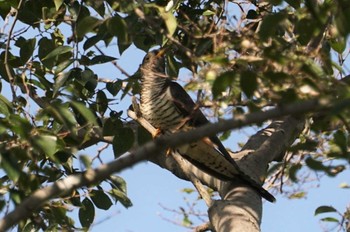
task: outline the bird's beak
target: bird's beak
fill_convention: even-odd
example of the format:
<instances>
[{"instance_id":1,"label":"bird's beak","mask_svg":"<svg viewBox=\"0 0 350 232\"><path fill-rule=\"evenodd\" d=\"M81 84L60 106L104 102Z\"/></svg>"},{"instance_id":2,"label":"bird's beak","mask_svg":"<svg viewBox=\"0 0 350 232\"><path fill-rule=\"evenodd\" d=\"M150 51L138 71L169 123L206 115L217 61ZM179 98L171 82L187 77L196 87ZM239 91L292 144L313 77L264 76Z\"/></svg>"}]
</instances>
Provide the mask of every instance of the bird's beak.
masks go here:
<instances>
[{"instance_id":1,"label":"bird's beak","mask_svg":"<svg viewBox=\"0 0 350 232\"><path fill-rule=\"evenodd\" d=\"M165 48L161 48L157 54L156 53L156 57L160 57L164 55L167 49Z\"/></svg>"}]
</instances>

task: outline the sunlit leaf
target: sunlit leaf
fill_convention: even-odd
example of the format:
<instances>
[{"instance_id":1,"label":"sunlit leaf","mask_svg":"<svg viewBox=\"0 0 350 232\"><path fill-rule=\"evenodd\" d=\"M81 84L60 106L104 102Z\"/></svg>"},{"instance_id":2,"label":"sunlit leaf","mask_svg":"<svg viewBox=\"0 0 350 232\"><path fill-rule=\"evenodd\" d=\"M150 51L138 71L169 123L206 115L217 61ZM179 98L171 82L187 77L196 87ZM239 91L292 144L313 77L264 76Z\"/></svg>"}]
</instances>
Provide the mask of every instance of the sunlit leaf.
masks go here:
<instances>
[{"instance_id":1,"label":"sunlit leaf","mask_svg":"<svg viewBox=\"0 0 350 232\"><path fill-rule=\"evenodd\" d=\"M306 196L306 192L298 192L291 194L289 197L289 199L300 199L305 197Z\"/></svg>"},{"instance_id":2,"label":"sunlit leaf","mask_svg":"<svg viewBox=\"0 0 350 232\"><path fill-rule=\"evenodd\" d=\"M70 102L70 103L88 122L93 125L98 125L95 115L93 114L89 108L88 108L83 104L79 102L73 101Z\"/></svg>"},{"instance_id":3,"label":"sunlit leaf","mask_svg":"<svg viewBox=\"0 0 350 232\"><path fill-rule=\"evenodd\" d=\"M42 151L49 157L56 158L52 155L54 155L57 149L57 138L56 136L48 135L37 135L32 138L32 143Z\"/></svg>"},{"instance_id":4,"label":"sunlit leaf","mask_svg":"<svg viewBox=\"0 0 350 232\"><path fill-rule=\"evenodd\" d=\"M125 193L118 189L111 189L109 192L110 195L115 198L115 200L120 202L125 208L128 208L132 206L132 204L131 200L127 197Z\"/></svg>"},{"instance_id":5,"label":"sunlit leaf","mask_svg":"<svg viewBox=\"0 0 350 232\"><path fill-rule=\"evenodd\" d=\"M62 54L67 53L73 50L74 49L70 46L60 46L56 48L53 51L48 54L43 58L42 59L43 61L51 58L57 57L57 56Z\"/></svg>"},{"instance_id":6,"label":"sunlit leaf","mask_svg":"<svg viewBox=\"0 0 350 232\"><path fill-rule=\"evenodd\" d=\"M340 223L339 222L339 220L335 218L331 217L324 217L326 218L322 218L321 221L330 222Z\"/></svg>"},{"instance_id":7,"label":"sunlit leaf","mask_svg":"<svg viewBox=\"0 0 350 232\"><path fill-rule=\"evenodd\" d=\"M112 183L114 187L119 189L120 190L125 193L127 192L127 186L126 186L127 184L125 180L119 176L113 175L112 174L109 178L109 179Z\"/></svg>"},{"instance_id":8,"label":"sunlit leaf","mask_svg":"<svg viewBox=\"0 0 350 232\"><path fill-rule=\"evenodd\" d=\"M64 0L54 0L54 4L55 4L56 11L58 11L62 4L63 4Z\"/></svg>"}]
</instances>

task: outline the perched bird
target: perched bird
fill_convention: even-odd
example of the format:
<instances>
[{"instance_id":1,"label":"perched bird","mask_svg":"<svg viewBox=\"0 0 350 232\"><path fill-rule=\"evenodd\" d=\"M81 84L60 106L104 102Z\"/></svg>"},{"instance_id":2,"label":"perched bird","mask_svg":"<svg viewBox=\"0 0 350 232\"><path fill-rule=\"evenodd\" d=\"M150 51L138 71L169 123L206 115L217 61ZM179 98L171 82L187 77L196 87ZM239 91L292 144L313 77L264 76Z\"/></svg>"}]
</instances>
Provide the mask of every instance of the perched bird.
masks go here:
<instances>
[{"instance_id":1,"label":"perched bird","mask_svg":"<svg viewBox=\"0 0 350 232\"><path fill-rule=\"evenodd\" d=\"M185 90L177 83L173 81L166 75L165 66L164 49L149 52L145 57L141 65L141 100L140 109L142 116L154 127L161 132L173 132L187 130L210 123ZM180 154L198 168L211 175L224 181L237 180L241 181L255 189L262 197L271 202L275 201L274 197L260 185L242 171L240 169L234 160L229 154L217 136L203 138L199 141L182 146L177 150Z\"/></svg>"}]
</instances>

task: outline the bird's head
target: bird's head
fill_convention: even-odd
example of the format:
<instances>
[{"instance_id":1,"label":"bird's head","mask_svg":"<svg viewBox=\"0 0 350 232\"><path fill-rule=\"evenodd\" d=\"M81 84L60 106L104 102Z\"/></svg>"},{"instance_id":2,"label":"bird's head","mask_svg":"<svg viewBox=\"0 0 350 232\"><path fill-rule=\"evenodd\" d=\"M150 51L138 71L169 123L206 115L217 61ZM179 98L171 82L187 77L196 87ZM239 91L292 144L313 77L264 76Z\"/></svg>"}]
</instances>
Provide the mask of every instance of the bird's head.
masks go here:
<instances>
[{"instance_id":1,"label":"bird's head","mask_svg":"<svg viewBox=\"0 0 350 232\"><path fill-rule=\"evenodd\" d=\"M154 50L147 53L142 62L141 66L141 70L142 76L162 77L166 77L165 72L165 59L164 57L165 49L157 49L159 50Z\"/></svg>"}]
</instances>

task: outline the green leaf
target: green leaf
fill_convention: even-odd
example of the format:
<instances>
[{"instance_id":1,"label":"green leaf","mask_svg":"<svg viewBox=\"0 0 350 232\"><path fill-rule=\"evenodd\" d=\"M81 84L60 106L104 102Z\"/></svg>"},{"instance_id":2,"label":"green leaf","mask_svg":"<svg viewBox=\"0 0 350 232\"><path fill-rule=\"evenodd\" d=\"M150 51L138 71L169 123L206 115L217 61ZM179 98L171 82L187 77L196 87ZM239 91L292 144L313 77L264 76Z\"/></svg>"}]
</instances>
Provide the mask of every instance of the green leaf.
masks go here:
<instances>
[{"instance_id":1,"label":"green leaf","mask_svg":"<svg viewBox=\"0 0 350 232\"><path fill-rule=\"evenodd\" d=\"M48 54L43 58L42 57L42 61L48 60L48 59L57 57L58 56L62 54L67 53L73 50L73 48L69 46L60 46L56 48Z\"/></svg>"},{"instance_id":2,"label":"green leaf","mask_svg":"<svg viewBox=\"0 0 350 232\"><path fill-rule=\"evenodd\" d=\"M119 201L125 208L128 208L132 206L132 204L131 200L127 197L125 193L118 189L111 189L109 192L110 195L115 198L115 200Z\"/></svg>"},{"instance_id":3,"label":"green leaf","mask_svg":"<svg viewBox=\"0 0 350 232\"><path fill-rule=\"evenodd\" d=\"M107 29L110 34L117 37L118 47L120 54L122 54L131 44L131 40L129 36L129 31L130 31L124 19L119 16L120 15L116 15L111 18L106 20Z\"/></svg>"},{"instance_id":4,"label":"green leaf","mask_svg":"<svg viewBox=\"0 0 350 232\"><path fill-rule=\"evenodd\" d=\"M74 101L71 101L70 104L91 124L94 125L98 125L95 115L93 114L89 108L88 108L82 103Z\"/></svg>"},{"instance_id":5,"label":"green leaf","mask_svg":"<svg viewBox=\"0 0 350 232\"><path fill-rule=\"evenodd\" d=\"M315 216L319 214L333 212L337 212L337 211L334 207L330 206L321 206L316 209L314 214Z\"/></svg>"},{"instance_id":6,"label":"green leaf","mask_svg":"<svg viewBox=\"0 0 350 232\"><path fill-rule=\"evenodd\" d=\"M97 107L97 111L98 111L100 115L104 115L105 111L106 112L108 105L108 100L106 95L103 91L99 90L97 93L96 98Z\"/></svg>"},{"instance_id":7,"label":"green leaf","mask_svg":"<svg viewBox=\"0 0 350 232\"><path fill-rule=\"evenodd\" d=\"M75 156L72 153L64 151L57 151L54 155L55 159L56 159L62 163L66 163L67 162L69 158Z\"/></svg>"},{"instance_id":8,"label":"green leaf","mask_svg":"<svg viewBox=\"0 0 350 232\"><path fill-rule=\"evenodd\" d=\"M205 16L210 16L215 15L215 12L210 10L205 10L202 15Z\"/></svg>"},{"instance_id":9,"label":"green leaf","mask_svg":"<svg viewBox=\"0 0 350 232\"><path fill-rule=\"evenodd\" d=\"M224 92L227 88L231 86L234 80L237 76L237 74L233 71L229 71L222 74L216 78L213 84L212 91L214 99L215 99L220 96L222 92Z\"/></svg>"},{"instance_id":10,"label":"green leaf","mask_svg":"<svg viewBox=\"0 0 350 232\"><path fill-rule=\"evenodd\" d=\"M48 59L43 60L43 58L47 56L50 53L56 48L54 41L49 39L45 37L41 38L38 44L39 44L38 52L38 56L42 62L44 66L50 69L54 66L55 62L55 60L54 58Z\"/></svg>"},{"instance_id":11,"label":"green leaf","mask_svg":"<svg viewBox=\"0 0 350 232\"><path fill-rule=\"evenodd\" d=\"M113 94L111 95L116 96L118 93L122 88L122 81L120 80L118 80L114 82L108 82L106 85L106 87L110 94Z\"/></svg>"},{"instance_id":12,"label":"green leaf","mask_svg":"<svg viewBox=\"0 0 350 232\"><path fill-rule=\"evenodd\" d=\"M10 179L11 180L16 184L21 174L21 169L18 165L16 160L15 160L13 156L10 152L6 152L8 153L1 154L0 165Z\"/></svg>"},{"instance_id":13,"label":"green leaf","mask_svg":"<svg viewBox=\"0 0 350 232\"><path fill-rule=\"evenodd\" d=\"M37 135L33 137L32 140L33 145L40 149L41 151L45 153L48 157L55 158L54 155L57 149L57 138L56 136L48 135Z\"/></svg>"},{"instance_id":14,"label":"green leaf","mask_svg":"<svg viewBox=\"0 0 350 232\"><path fill-rule=\"evenodd\" d=\"M19 37L16 42L15 45L20 48L20 55L21 63L24 64L26 63L33 54L35 48L36 42L36 38L34 38L26 40L25 38L21 37Z\"/></svg>"},{"instance_id":15,"label":"green leaf","mask_svg":"<svg viewBox=\"0 0 350 232\"><path fill-rule=\"evenodd\" d=\"M68 105L67 104L63 104L60 102L53 102L49 106L45 108L43 113L48 113L54 117L58 122L63 124L69 129L73 130L75 127L77 122L71 110L68 109Z\"/></svg>"},{"instance_id":16,"label":"green leaf","mask_svg":"<svg viewBox=\"0 0 350 232\"><path fill-rule=\"evenodd\" d=\"M305 162L310 169L311 167L311 169L320 171L323 170L327 170L327 169L323 164L322 162L314 159L310 157L308 157L305 161Z\"/></svg>"},{"instance_id":17,"label":"green leaf","mask_svg":"<svg viewBox=\"0 0 350 232\"><path fill-rule=\"evenodd\" d=\"M54 4L55 4L56 11L58 11L62 4L63 4L64 0L54 0Z\"/></svg>"},{"instance_id":18,"label":"green leaf","mask_svg":"<svg viewBox=\"0 0 350 232\"><path fill-rule=\"evenodd\" d=\"M152 140L152 136L144 127L140 126L139 126L137 130L137 139L138 145L141 145Z\"/></svg>"},{"instance_id":19,"label":"green leaf","mask_svg":"<svg viewBox=\"0 0 350 232\"><path fill-rule=\"evenodd\" d=\"M338 30L342 36L346 37L350 32L350 6L349 1L343 0L339 0L340 1L337 1L338 8L337 6L337 11L334 15L335 22Z\"/></svg>"},{"instance_id":20,"label":"green leaf","mask_svg":"<svg viewBox=\"0 0 350 232\"><path fill-rule=\"evenodd\" d=\"M111 118L113 117L109 118L104 122L103 129L103 135L106 136L113 136L116 132L118 130L123 127L123 123L121 122L119 118Z\"/></svg>"},{"instance_id":21,"label":"green leaf","mask_svg":"<svg viewBox=\"0 0 350 232\"><path fill-rule=\"evenodd\" d=\"M331 39L330 38L329 42L331 46L331 48L337 52L337 53L342 54L346 48L346 41L345 39L340 37L341 38Z\"/></svg>"},{"instance_id":22,"label":"green leaf","mask_svg":"<svg viewBox=\"0 0 350 232\"><path fill-rule=\"evenodd\" d=\"M331 217L324 217L326 218L322 218L321 221L330 222L340 223L339 222L339 220L335 218Z\"/></svg>"},{"instance_id":23,"label":"green leaf","mask_svg":"<svg viewBox=\"0 0 350 232\"><path fill-rule=\"evenodd\" d=\"M294 193L289 196L289 199L300 199L306 196L306 192L296 192L298 193Z\"/></svg>"},{"instance_id":24,"label":"green leaf","mask_svg":"<svg viewBox=\"0 0 350 232\"><path fill-rule=\"evenodd\" d=\"M191 188L183 188L181 191L185 193L190 194L194 192L195 192L195 190Z\"/></svg>"},{"instance_id":25,"label":"green leaf","mask_svg":"<svg viewBox=\"0 0 350 232\"><path fill-rule=\"evenodd\" d=\"M87 198L85 198L82 202L82 206L79 210L79 218L81 225L85 228L89 228L93 222L95 215L95 210L94 206L91 201Z\"/></svg>"},{"instance_id":26,"label":"green leaf","mask_svg":"<svg viewBox=\"0 0 350 232\"><path fill-rule=\"evenodd\" d=\"M54 71L55 74L59 74L60 73L68 67L74 62L74 59L70 59L66 60L58 64Z\"/></svg>"},{"instance_id":27,"label":"green leaf","mask_svg":"<svg viewBox=\"0 0 350 232\"><path fill-rule=\"evenodd\" d=\"M55 98L56 98L58 93L61 88L62 87L63 87L68 79L69 75L70 77L70 72L66 72L64 73L60 73L56 76L54 80L55 80L53 87L53 92L52 97Z\"/></svg>"},{"instance_id":28,"label":"green leaf","mask_svg":"<svg viewBox=\"0 0 350 232\"><path fill-rule=\"evenodd\" d=\"M5 21L7 16L11 10L11 4L7 1L2 1L0 5L0 16L2 17L3 21Z\"/></svg>"},{"instance_id":29,"label":"green leaf","mask_svg":"<svg viewBox=\"0 0 350 232\"><path fill-rule=\"evenodd\" d=\"M179 71L179 70L181 67L181 63L177 62L174 56L170 55L168 55L167 57L166 55L167 67L166 65L167 70L166 70L168 75L171 77L178 77Z\"/></svg>"},{"instance_id":30,"label":"green leaf","mask_svg":"<svg viewBox=\"0 0 350 232\"><path fill-rule=\"evenodd\" d=\"M171 36L175 33L177 26L177 22L176 18L171 11L166 12L163 7L158 7L158 9L160 13L160 15L163 19L167 28L169 36Z\"/></svg>"},{"instance_id":31,"label":"green leaf","mask_svg":"<svg viewBox=\"0 0 350 232\"><path fill-rule=\"evenodd\" d=\"M301 20L296 23L295 28L297 38L299 42L303 45L307 45L310 40L314 37L318 30L318 24L316 20L314 19L306 18L302 18Z\"/></svg>"},{"instance_id":32,"label":"green leaf","mask_svg":"<svg viewBox=\"0 0 350 232\"><path fill-rule=\"evenodd\" d=\"M255 10L249 10L246 17L248 19L257 19L259 15L258 14Z\"/></svg>"},{"instance_id":33,"label":"green leaf","mask_svg":"<svg viewBox=\"0 0 350 232\"><path fill-rule=\"evenodd\" d=\"M123 192L126 193L127 191L126 181L122 178L120 176L112 175L108 179L112 182L113 188L117 188Z\"/></svg>"},{"instance_id":34,"label":"green leaf","mask_svg":"<svg viewBox=\"0 0 350 232\"><path fill-rule=\"evenodd\" d=\"M110 62L114 60L116 60L116 58L114 57L103 55L98 55L94 57L93 57L90 62L90 65L100 64Z\"/></svg>"},{"instance_id":35,"label":"green leaf","mask_svg":"<svg viewBox=\"0 0 350 232\"><path fill-rule=\"evenodd\" d=\"M294 164L296 165L292 165L289 170L289 175L290 179L294 182L297 182L298 179L297 179L296 175L298 171L302 168L302 165L300 164Z\"/></svg>"},{"instance_id":36,"label":"green leaf","mask_svg":"<svg viewBox=\"0 0 350 232\"><path fill-rule=\"evenodd\" d=\"M132 129L125 127L126 128L121 128L115 131L115 135L113 139L113 149L115 158L117 158L121 155L126 152L133 146L134 142L134 134L132 130Z\"/></svg>"},{"instance_id":37,"label":"green leaf","mask_svg":"<svg viewBox=\"0 0 350 232\"><path fill-rule=\"evenodd\" d=\"M104 1L100 0L101 1L91 0L87 0L87 4L93 8L101 17L104 17L106 11L105 10L105 5Z\"/></svg>"},{"instance_id":38,"label":"green leaf","mask_svg":"<svg viewBox=\"0 0 350 232\"><path fill-rule=\"evenodd\" d=\"M6 117L10 115L10 109L7 104L3 101L2 100L2 96L1 94L0 101L0 114L4 115Z\"/></svg>"},{"instance_id":39,"label":"green leaf","mask_svg":"<svg viewBox=\"0 0 350 232\"><path fill-rule=\"evenodd\" d=\"M245 71L241 73L240 84L243 91L246 95L248 98L252 97L254 93L257 88L258 84L257 82L257 78L255 73L251 71Z\"/></svg>"},{"instance_id":40,"label":"green leaf","mask_svg":"<svg viewBox=\"0 0 350 232\"><path fill-rule=\"evenodd\" d=\"M77 22L76 30L76 34L79 40L81 40L88 32L92 32L101 22L100 20L94 17L90 16L87 16Z\"/></svg>"},{"instance_id":41,"label":"green leaf","mask_svg":"<svg viewBox=\"0 0 350 232\"><path fill-rule=\"evenodd\" d=\"M334 140L332 142L338 146L341 150L343 154L347 154L348 148L348 138L346 134L341 130L337 130L337 131L334 135Z\"/></svg>"},{"instance_id":42,"label":"green leaf","mask_svg":"<svg viewBox=\"0 0 350 232\"><path fill-rule=\"evenodd\" d=\"M9 120L11 123L11 130L16 134L23 137L24 138L30 138L31 134L27 132L30 132L33 128L30 122L26 119L14 114L10 114Z\"/></svg>"},{"instance_id":43,"label":"green leaf","mask_svg":"<svg viewBox=\"0 0 350 232\"><path fill-rule=\"evenodd\" d=\"M103 36L99 34L96 35L89 38L84 42L83 49L86 50L93 46L101 40L103 39Z\"/></svg>"},{"instance_id":44,"label":"green leaf","mask_svg":"<svg viewBox=\"0 0 350 232\"><path fill-rule=\"evenodd\" d=\"M113 204L111 200L103 191L104 190L92 190L90 194L91 199L97 208L105 210L108 210L112 205Z\"/></svg>"},{"instance_id":45,"label":"green leaf","mask_svg":"<svg viewBox=\"0 0 350 232\"><path fill-rule=\"evenodd\" d=\"M275 36L279 25L286 17L286 14L282 12L278 13L275 13L267 15L263 20L259 31L260 38L265 41L266 40L270 37L273 36Z\"/></svg>"},{"instance_id":46,"label":"green leaf","mask_svg":"<svg viewBox=\"0 0 350 232\"><path fill-rule=\"evenodd\" d=\"M285 0L289 5L296 9L299 9L300 8L301 0Z\"/></svg>"}]
</instances>

